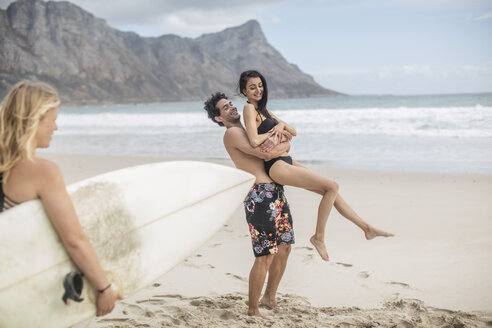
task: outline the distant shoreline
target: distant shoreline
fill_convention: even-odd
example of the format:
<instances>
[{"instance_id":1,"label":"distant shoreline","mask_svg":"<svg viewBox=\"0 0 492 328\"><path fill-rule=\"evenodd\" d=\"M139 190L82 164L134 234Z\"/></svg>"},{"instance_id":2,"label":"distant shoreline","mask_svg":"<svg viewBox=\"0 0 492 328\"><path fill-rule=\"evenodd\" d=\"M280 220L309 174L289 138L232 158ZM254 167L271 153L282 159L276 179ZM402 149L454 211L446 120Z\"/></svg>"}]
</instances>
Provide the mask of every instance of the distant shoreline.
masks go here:
<instances>
[{"instance_id":1,"label":"distant shoreline","mask_svg":"<svg viewBox=\"0 0 492 328\"><path fill-rule=\"evenodd\" d=\"M325 95L306 97L270 97L269 101L289 100L290 99L298 101L301 100L316 99L365 98L392 97L398 98L405 97L411 98L418 97L437 97L460 96L492 96L492 91L488 92L462 93L416 94L347 94L333 95L329 96ZM146 105L171 104L176 103L176 104L204 102L207 98L194 98L192 99L162 101L132 101L120 103L116 102L98 102L96 101L88 103L80 103L66 102L62 101L61 108L66 108L68 109L77 108L113 106ZM235 94L228 94L229 99L243 99L242 96Z\"/></svg>"}]
</instances>

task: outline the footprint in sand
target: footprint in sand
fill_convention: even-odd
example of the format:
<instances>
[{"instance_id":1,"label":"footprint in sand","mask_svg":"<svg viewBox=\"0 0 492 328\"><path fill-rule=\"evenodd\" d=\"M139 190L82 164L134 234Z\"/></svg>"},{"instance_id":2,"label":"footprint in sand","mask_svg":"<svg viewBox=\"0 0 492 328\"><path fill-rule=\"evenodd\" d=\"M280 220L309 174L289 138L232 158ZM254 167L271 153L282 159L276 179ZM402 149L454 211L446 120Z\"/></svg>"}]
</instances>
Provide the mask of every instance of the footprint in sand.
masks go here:
<instances>
[{"instance_id":1,"label":"footprint in sand","mask_svg":"<svg viewBox=\"0 0 492 328\"><path fill-rule=\"evenodd\" d=\"M359 272L358 276L361 278L367 279L370 275L368 275L370 274L364 271L360 272Z\"/></svg>"},{"instance_id":2,"label":"footprint in sand","mask_svg":"<svg viewBox=\"0 0 492 328\"><path fill-rule=\"evenodd\" d=\"M138 304L145 303L161 303L162 301L162 300L154 298L147 298L149 299L145 299L134 301Z\"/></svg>"},{"instance_id":3,"label":"footprint in sand","mask_svg":"<svg viewBox=\"0 0 492 328\"><path fill-rule=\"evenodd\" d=\"M314 258L313 254L307 254L309 255L305 255L302 261L305 263L310 262L312 262Z\"/></svg>"},{"instance_id":4,"label":"footprint in sand","mask_svg":"<svg viewBox=\"0 0 492 328\"><path fill-rule=\"evenodd\" d=\"M313 254L311 254L314 249L314 248L307 246L303 246L305 247L294 247L294 251L301 251L308 250L310 254L308 254L304 253L303 260L301 260L305 263L313 262L314 258Z\"/></svg>"},{"instance_id":5,"label":"footprint in sand","mask_svg":"<svg viewBox=\"0 0 492 328\"><path fill-rule=\"evenodd\" d=\"M161 294L159 295L155 295L152 297L157 298L172 298L179 299L179 300L183 299L183 296L182 296L178 294Z\"/></svg>"},{"instance_id":6,"label":"footprint in sand","mask_svg":"<svg viewBox=\"0 0 492 328\"><path fill-rule=\"evenodd\" d=\"M128 322L126 321L131 321L131 319L125 318L107 318L103 319L100 319L97 321L102 322L117 323Z\"/></svg>"},{"instance_id":7,"label":"footprint in sand","mask_svg":"<svg viewBox=\"0 0 492 328\"><path fill-rule=\"evenodd\" d=\"M135 317L135 316L140 317L145 317L150 318L156 316L153 312L143 308L139 305L126 303L124 302L119 303L125 308L121 311L123 315L129 315ZM98 322L121 323L127 323L129 326L134 327L136 323L133 319L127 318L103 318L98 320ZM155 299L152 301L160 301Z\"/></svg>"},{"instance_id":8,"label":"footprint in sand","mask_svg":"<svg viewBox=\"0 0 492 328\"><path fill-rule=\"evenodd\" d=\"M340 262L336 262L337 265L341 265L345 267L351 267L354 265Z\"/></svg>"},{"instance_id":9,"label":"footprint in sand","mask_svg":"<svg viewBox=\"0 0 492 328\"><path fill-rule=\"evenodd\" d=\"M213 265L209 264L197 264L189 262L182 265L196 269L200 269L204 268L211 269L215 269L215 267Z\"/></svg>"},{"instance_id":10,"label":"footprint in sand","mask_svg":"<svg viewBox=\"0 0 492 328\"><path fill-rule=\"evenodd\" d=\"M315 249L313 247L305 246L303 247L297 247L293 248L296 250L300 250L305 249L311 251Z\"/></svg>"},{"instance_id":11,"label":"footprint in sand","mask_svg":"<svg viewBox=\"0 0 492 328\"><path fill-rule=\"evenodd\" d=\"M145 310L141 307L137 305L123 302L119 303L122 304L125 308L127 310L131 313L140 313L140 314L145 312Z\"/></svg>"},{"instance_id":12,"label":"footprint in sand","mask_svg":"<svg viewBox=\"0 0 492 328\"><path fill-rule=\"evenodd\" d=\"M237 315L231 311L225 310L219 317L224 320L232 320L237 318Z\"/></svg>"},{"instance_id":13,"label":"footprint in sand","mask_svg":"<svg viewBox=\"0 0 492 328\"><path fill-rule=\"evenodd\" d=\"M215 243L217 244L210 245L209 248L212 248L217 247L223 245L220 243Z\"/></svg>"},{"instance_id":14,"label":"footprint in sand","mask_svg":"<svg viewBox=\"0 0 492 328\"><path fill-rule=\"evenodd\" d=\"M398 327L408 328L412 328L416 326L412 323L406 320L399 320L397 323Z\"/></svg>"},{"instance_id":15,"label":"footprint in sand","mask_svg":"<svg viewBox=\"0 0 492 328\"><path fill-rule=\"evenodd\" d=\"M191 302L190 300L190 305L194 306L198 306L202 305L202 302L199 300L192 300Z\"/></svg>"},{"instance_id":16,"label":"footprint in sand","mask_svg":"<svg viewBox=\"0 0 492 328\"><path fill-rule=\"evenodd\" d=\"M393 282L386 282L386 284L392 285L396 285L401 286L405 288L410 288L410 286L408 284L400 282L396 282L392 281Z\"/></svg>"},{"instance_id":17,"label":"footprint in sand","mask_svg":"<svg viewBox=\"0 0 492 328\"><path fill-rule=\"evenodd\" d=\"M247 280L246 278L236 275L230 273L226 273L225 275L232 276L232 277L241 281L246 282Z\"/></svg>"}]
</instances>

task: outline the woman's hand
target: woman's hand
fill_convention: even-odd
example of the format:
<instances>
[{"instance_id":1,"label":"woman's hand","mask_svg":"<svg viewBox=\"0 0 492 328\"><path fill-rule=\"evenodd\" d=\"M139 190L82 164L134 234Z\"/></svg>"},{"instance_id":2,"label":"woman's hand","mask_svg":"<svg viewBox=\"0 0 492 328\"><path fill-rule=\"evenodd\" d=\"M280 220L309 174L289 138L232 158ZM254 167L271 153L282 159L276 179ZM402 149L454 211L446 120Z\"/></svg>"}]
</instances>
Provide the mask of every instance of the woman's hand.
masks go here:
<instances>
[{"instance_id":1,"label":"woman's hand","mask_svg":"<svg viewBox=\"0 0 492 328\"><path fill-rule=\"evenodd\" d=\"M114 308L116 299L123 299L123 298L120 294L120 293L115 291L110 287L103 292L98 294L97 301L97 311L96 315L98 316L102 316L107 314L111 312Z\"/></svg>"},{"instance_id":2,"label":"woman's hand","mask_svg":"<svg viewBox=\"0 0 492 328\"><path fill-rule=\"evenodd\" d=\"M272 128L272 131L273 129L274 133L279 134L283 131L284 131L285 127L285 124L281 122L279 122L279 123Z\"/></svg>"},{"instance_id":3,"label":"woman's hand","mask_svg":"<svg viewBox=\"0 0 492 328\"><path fill-rule=\"evenodd\" d=\"M281 132L282 136L282 139L281 137L280 142L289 142L291 141L293 137L291 133L286 130L285 130Z\"/></svg>"},{"instance_id":4,"label":"woman's hand","mask_svg":"<svg viewBox=\"0 0 492 328\"><path fill-rule=\"evenodd\" d=\"M279 123L272 128L269 132L270 133L278 139L276 140L281 140L282 136L282 132L284 131L285 124L279 122Z\"/></svg>"},{"instance_id":5,"label":"woman's hand","mask_svg":"<svg viewBox=\"0 0 492 328\"><path fill-rule=\"evenodd\" d=\"M272 135L263 142L260 146L261 153L262 152L267 153L271 151L274 147L274 146L278 144L278 138L274 135Z\"/></svg>"}]
</instances>

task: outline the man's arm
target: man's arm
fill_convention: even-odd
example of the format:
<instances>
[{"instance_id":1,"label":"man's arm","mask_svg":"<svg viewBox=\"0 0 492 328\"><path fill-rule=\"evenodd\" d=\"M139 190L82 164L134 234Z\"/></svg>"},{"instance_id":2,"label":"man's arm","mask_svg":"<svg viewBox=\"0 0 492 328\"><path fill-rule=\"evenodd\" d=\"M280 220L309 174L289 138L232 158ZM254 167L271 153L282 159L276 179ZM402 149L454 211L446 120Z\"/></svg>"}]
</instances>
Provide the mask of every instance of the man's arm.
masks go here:
<instances>
[{"instance_id":1,"label":"man's arm","mask_svg":"<svg viewBox=\"0 0 492 328\"><path fill-rule=\"evenodd\" d=\"M239 150L244 153L260 158L264 160L269 160L273 158L277 157L286 152L290 151L290 143L286 142L280 144L276 146L269 152L262 152L259 147L253 148L250 144L248 138L246 134L243 129L237 128L229 128L226 132L224 136L224 143L227 148L235 148Z\"/></svg>"}]
</instances>

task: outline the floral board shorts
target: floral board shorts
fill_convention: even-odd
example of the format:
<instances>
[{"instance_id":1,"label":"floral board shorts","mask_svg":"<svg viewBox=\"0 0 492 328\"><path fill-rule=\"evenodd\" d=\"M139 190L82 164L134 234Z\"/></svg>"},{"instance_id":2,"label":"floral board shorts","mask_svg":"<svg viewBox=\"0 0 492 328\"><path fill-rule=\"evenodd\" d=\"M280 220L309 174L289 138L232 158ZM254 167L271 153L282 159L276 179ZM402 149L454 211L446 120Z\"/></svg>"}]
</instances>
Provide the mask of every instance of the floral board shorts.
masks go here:
<instances>
[{"instance_id":1,"label":"floral board shorts","mask_svg":"<svg viewBox=\"0 0 492 328\"><path fill-rule=\"evenodd\" d=\"M295 243L292 218L287 200L284 194L283 186L273 182L271 183L262 183L254 184L244 201L244 205L246 214L246 218L251 236L254 255L258 257L270 254L274 254L278 252L278 246L283 244L287 245Z\"/></svg>"}]
</instances>

